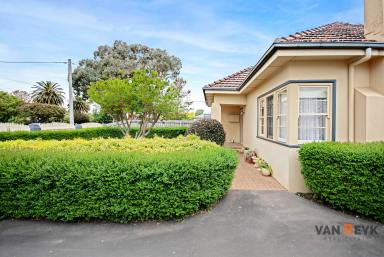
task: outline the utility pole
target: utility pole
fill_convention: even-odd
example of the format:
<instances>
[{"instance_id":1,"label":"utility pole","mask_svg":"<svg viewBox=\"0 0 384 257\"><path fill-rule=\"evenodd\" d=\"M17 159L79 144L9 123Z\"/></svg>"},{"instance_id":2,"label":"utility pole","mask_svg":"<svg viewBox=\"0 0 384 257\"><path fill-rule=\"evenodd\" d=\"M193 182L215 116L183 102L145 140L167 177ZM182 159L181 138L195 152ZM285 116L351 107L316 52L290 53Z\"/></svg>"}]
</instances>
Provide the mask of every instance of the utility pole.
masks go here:
<instances>
[{"instance_id":1,"label":"utility pole","mask_svg":"<svg viewBox=\"0 0 384 257\"><path fill-rule=\"evenodd\" d=\"M74 113L73 100L73 96L72 79L72 66L71 59L68 59L68 75L69 93L69 115L70 125L74 126Z\"/></svg>"}]
</instances>

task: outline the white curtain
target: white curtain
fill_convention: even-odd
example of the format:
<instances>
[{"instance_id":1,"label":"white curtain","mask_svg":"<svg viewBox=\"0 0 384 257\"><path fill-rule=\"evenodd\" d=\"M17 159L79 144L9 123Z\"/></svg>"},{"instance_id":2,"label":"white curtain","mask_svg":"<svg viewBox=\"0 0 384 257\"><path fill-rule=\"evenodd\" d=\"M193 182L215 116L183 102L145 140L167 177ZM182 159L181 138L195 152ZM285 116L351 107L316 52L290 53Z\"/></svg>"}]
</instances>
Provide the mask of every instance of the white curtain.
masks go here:
<instances>
[{"instance_id":1,"label":"white curtain","mask_svg":"<svg viewBox=\"0 0 384 257\"><path fill-rule=\"evenodd\" d=\"M299 111L299 140L304 141L322 141L326 140L326 129L327 107L327 88L314 87L312 88L308 87L300 88Z\"/></svg>"}]
</instances>

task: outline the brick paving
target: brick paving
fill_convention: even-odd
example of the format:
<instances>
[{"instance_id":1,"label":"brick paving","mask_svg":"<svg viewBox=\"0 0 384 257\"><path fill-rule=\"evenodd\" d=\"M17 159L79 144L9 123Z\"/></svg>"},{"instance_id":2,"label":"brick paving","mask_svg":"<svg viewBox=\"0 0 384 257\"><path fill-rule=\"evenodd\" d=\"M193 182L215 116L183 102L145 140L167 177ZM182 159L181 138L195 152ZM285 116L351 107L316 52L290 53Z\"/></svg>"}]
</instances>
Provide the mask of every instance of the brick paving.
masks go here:
<instances>
[{"instance_id":1,"label":"brick paving","mask_svg":"<svg viewBox=\"0 0 384 257\"><path fill-rule=\"evenodd\" d=\"M236 170L235 176L232 185L231 189L234 190L273 190L277 191L286 190L284 187L271 176L267 177L262 175L260 171L256 170L256 168L252 164L245 162L243 154L239 154L239 164Z\"/></svg>"}]
</instances>

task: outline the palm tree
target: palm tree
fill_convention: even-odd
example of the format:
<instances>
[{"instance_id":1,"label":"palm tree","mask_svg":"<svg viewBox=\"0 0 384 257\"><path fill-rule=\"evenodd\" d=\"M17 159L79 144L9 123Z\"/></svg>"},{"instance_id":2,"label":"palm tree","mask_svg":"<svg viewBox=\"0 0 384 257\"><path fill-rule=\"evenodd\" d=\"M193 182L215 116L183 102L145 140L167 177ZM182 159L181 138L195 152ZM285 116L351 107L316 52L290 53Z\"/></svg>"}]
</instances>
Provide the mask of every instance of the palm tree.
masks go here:
<instances>
[{"instance_id":1,"label":"palm tree","mask_svg":"<svg viewBox=\"0 0 384 257\"><path fill-rule=\"evenodd\" d=\"M85 113L89 111L89 104L84 100L81 97L77 96L76 96L73 103L74 107L74 111L80 113Z\"/></svg>"},{"instance_id":2,"label":"palm tree","mask_svg":"<svg viewBox=\"0 0 384 257\"><path fill-rule=\"evenodd\" d=\"M59 105L59 106L63 105L64 101L64 94L63 90L60 86L59 84L49 81L39 81L41 82L37 82L32 88L35 90L32 93L32 99L34 102L41 103Z\"/></svg>"}]
</instances>

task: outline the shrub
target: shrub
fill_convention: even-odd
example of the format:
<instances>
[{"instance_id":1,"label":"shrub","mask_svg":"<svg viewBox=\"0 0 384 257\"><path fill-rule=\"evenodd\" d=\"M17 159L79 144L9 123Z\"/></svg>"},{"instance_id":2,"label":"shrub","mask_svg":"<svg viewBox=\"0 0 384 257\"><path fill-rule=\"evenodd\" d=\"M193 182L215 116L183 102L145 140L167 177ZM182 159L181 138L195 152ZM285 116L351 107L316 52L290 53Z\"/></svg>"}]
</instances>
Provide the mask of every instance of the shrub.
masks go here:
<instances>
[{"instance_id":1,"label":"shrub","mask_svg":"<svg viewBox=\"0 0 384 257\"><path fill-rule=\"evenodd\" d=\"M59 140L81 138L85 139L102 138L124 138L123 134L118 127L101 127L97 128L88 128L72 130L55 130L39 131L35 131L27 132L29 131L6 132L0 132L0 141L13 140L20 139L27 140L31 140L40 138L44 140L50 140L52 139ZM169 138L174 138L185 133L186 129L185 127L163 127L151 129L148 137L153 137L156 135L160 137ZM137 132L136 127L130 131L132 136Z\"/></svg>"},{"instance_id":2,"label":"shrub","mask_svg":"<svg viewBox=\"0 0 384 257\"><path fill-rule=\"evenodd\" d=\"M17 115L18 117L18 112L17 108L22 104L22 101L18 99L18 98L7 93L6 92L0 91L0 122L10 122L14 120Z\"/></svg>"},{"instance_id":3,"label":"shrub","mask_svg":"<svg viewBox=\"0 0 384 257\"><path fill-rule=\"evenodd\" d=\"M106 113L102 110L98 111L96 111L92 113L90 120L93 122L101 123L102 124L109 123L113 122L113 117L110 115Z\"/></svg>"},{"instance_id":4,"label":"shrub","mask_svg":"<svg viewBox=\"0 0 384 257\"><path fill-rule=\"evenodd\" d=\"M180 218L212 205L229 189L237 162L237 155L231 150L219 147L213 143L203 141L191 136L174 139L100 139L93 141L66 141L0 142L0 218L41 218L66 221L99 219L123 223L136 220L154 220Z\"/></svg>"},{"instance_id":5,"label":"shrub","mask_svg":"<svg viewBox=\"0 0 384 257\"><path fill-rule=\"evenodd\" d=\"M90 121L89 115L85 113L78 112L74 112L74 122L77 124L86 123Z\"/></svg>"},{"instance_id":6,"label":"shrub","mask_svg":"<svg viewBox=\"0 0 384 257\"><path fill-rule=\"evenodd\" d=\"M299 150L302 172L306 184L311 191L334 207L342 209L351 210L384 221L384 143L351 144L349 143L332 143L311 143L303 145Z\"/></svg>"},{"instance_id":7,"label":"shrub","mask_svg":"<svg viewBox=\"0 0 384 257\"><path fill-rule=\"evenodd\" d=\"M18 112L19 111L21 116L25 117L32 123L60 122L63 121L66 112L64 108L57 105L50 104L36 103L25 103L18 108Z\"/></svg>"},{"instance_id":8,"label":"shrub","mask_svg":"<svg viewBox=\"0 0 384 257\"><path fill-rule=\"evenodd\" d=\"M80 112L74 111L74 123L77 124L87 123L90 122L90 115L86 113L82 113ZM67 112L64 117L63 121L67 123L70 123L70 120L69 113Z\"/></svg>"},{"instance_id":9,"label":"shrub","mask_svg":"<svg viewBox=\"0 0 384 257\"><path fill-rule=\"evenodd\" d=\"M213 141L219 145L223 145L225 141L225 133L224 129L222 125L219 121L211 119L204 119L196 121L195 121L187 130L186 134L195 134L197 135L203 140Z\"/></svg>"}]
</instances>

